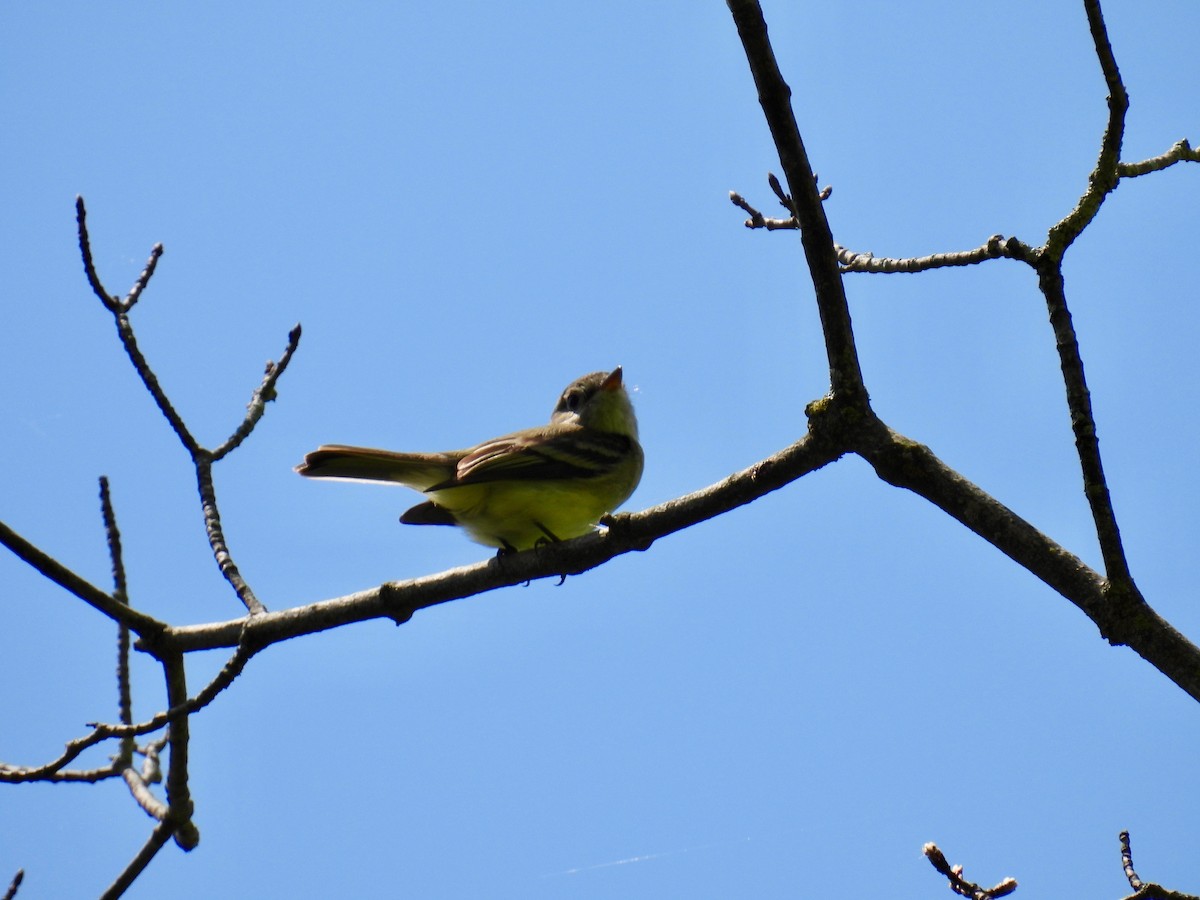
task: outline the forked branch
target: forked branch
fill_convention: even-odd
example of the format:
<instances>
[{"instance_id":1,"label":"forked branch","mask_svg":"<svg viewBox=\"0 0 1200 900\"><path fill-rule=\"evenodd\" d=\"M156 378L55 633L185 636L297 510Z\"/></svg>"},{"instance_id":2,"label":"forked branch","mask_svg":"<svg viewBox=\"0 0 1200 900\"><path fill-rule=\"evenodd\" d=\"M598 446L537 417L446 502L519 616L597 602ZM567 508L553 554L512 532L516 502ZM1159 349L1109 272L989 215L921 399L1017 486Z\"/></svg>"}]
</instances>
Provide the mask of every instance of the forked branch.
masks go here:
<instances>
[{"instance_id":1,"label":"forked branch","mask_svg":"<svg viewBox=\"0 0 1200 900\"><path fill-rule=\"evenodd\" d=\"M299 324L290 331L286 348L278 363L268 362L262 383L254 392L245 416L229 438L214 450L207 449L194 437L162 387L156 375L140 349L128 314L148 286L163 251L162 244L155 245L146 266L123 301L107 292L95 268L88 230L86 208L82 197L77 197L76 204L79 243L87 277L93 291L114 318L120 340L138 375L190 457L195 470L205 529L218 567L250 614L261 614L265 609L241 574L232 557L222 529L211 465L226 456L247 438L264 414L266 404L275 398L276 385L296 350L301 334Z\"/></svg>"},{"instance_id":2,"label":"forked branch","mask_svg":"<svg viewBox=\"0 0 1200 900\"><path fill-rule=\"evenodd\" d=\"M1131 577L1100 455L1095 421L1078 343L1067 303L1062 277L1062 256L1095 215L1121 176L1119 161L1128 101L1097 0L1084 0L1089 26L1109 95L1109 115L1097 163L1075 208L1049 231L1045 245L1034 248L1016 239L993 238L976 250L905 260L882 260L847 252L832 241L788 98L792 93L780 75L757 0L728 0L792 194L786 199L795 221L783 220L778 227L799 226L814 283L830 365L832 397L811 406L834 414L824 416L825 442L868 459L885 480L912 490L946 510L1050 584L1088 614L1111 643L1128 645L1200 701L1200 650L1163 620L1145 603ZM1079 562L1076 578L1059 579L1066 552L1044 536L1033 542L1021 542L1015 554L1009 535L1020 529L1011 510L948 469L929 450L889 430L870 408L865 384L859 391L841 391L857 354L842 291L828 281L828 260L840 261L843 271L913 272L950 265L966 265L1006 256L1034 267L1047 304L1061 366L1086 499L1091 510L1104 563L1104 577ZM1168 153L1169 159L1133 166L1137 172L1193 157L1185 141ZM738 195L734 204L751 212L750 227L769 227L764 217Z\"/></svg>"}]
</instances>

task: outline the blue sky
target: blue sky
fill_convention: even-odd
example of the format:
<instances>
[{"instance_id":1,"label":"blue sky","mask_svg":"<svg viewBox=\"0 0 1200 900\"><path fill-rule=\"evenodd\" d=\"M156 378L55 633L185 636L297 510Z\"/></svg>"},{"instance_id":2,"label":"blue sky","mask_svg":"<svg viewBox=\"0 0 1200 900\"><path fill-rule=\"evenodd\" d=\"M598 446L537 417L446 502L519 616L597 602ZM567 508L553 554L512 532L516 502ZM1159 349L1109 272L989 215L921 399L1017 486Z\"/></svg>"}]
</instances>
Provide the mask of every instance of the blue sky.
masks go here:
<instances>
[{"instance_id":1,"label":"blue sky","mask_svg":"<svg viewBox=\"0 0 1200 900\"><path fill-rule=\"evenodd\" d=\"M401 489L301 481L290 467L324 441L441 450L542 421L572 377L621 363L637 404L648 464L633 510L703 487L797 439L805 405L828 388L821 337L796 235L746 231L727 191L771 209L765 173L779 168L725 4L614 2L590 5L214 3L188 7L7 4L1 11L0 255L7 293L0 371L6 385L0 519L99 585L109 578L95 479L110 476L135 606L176 623L230 619L240 610L209 557L187 458L135 377L78 263L72 201L86 197L97 265L111 292L125 292L158 240L167 251L133 318L143 349L195 433L211 446L224 439L295 321L305 326L301 347L256 435L216 471L227 537L245 576L273 610L480 560L488 552L447 529L402 528L395 519L415 498ZM919 851L931 839L982 882L1017 876L1022 897L1122 895L1116 833L1128 827L1143 876L1182 890L1200 890L1200 708L1129 650L1109 648L1074 607L924 502L879 482L863 462L848 458L761 501L568 582L507 589L419 614L405 627L373 622L271 648L193 725L192 781L203 842L190 856L167 847L129 896L815 897L834 879L915 899L944 890ZM766 2L765 14L840 244L893 257L977 246L995 232L1038 243L1083 191L1105 120L1104 89L1079 3L996 5L931 1L828 6ZM1193 403L1200 172L1194 164L1122 184L1069 257L1065 272L1116 506L1134 571L1150 602L1188 636L1200 636L1191 564L1199 523ZM967 270L847 280L863 366L877 412L1086 560L1098 564L1044 304L1030 270L1003 260ZM111 623L4 555L0 759L31 765L115 711ZM95 895L140 847L151 825L116 781L98 787L29 785L2 788L0 880L24 866L29 897ZM1194 0L1108 5L1109 32L1132 98L1124 159L1142 159L1199 134ZM158 672L138 660L134 714L146 717L163 706ZM190 661L196 687L223 662L212 653Z\"/></svg>"}]
</instances>

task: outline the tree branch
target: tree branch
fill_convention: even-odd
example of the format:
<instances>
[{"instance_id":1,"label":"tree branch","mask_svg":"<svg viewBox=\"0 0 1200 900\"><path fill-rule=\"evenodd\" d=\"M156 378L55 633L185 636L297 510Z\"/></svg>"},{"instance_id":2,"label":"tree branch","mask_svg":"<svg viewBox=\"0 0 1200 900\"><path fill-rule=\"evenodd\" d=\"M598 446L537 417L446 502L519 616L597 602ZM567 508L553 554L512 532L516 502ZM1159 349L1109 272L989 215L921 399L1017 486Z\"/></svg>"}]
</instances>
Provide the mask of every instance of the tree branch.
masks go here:
<instances>
[{"instance_id":1,"label":"tree branch","mask_svg":"<svg viewBox=\"0 0 1200 900\"><path fill-rule=\"evenodd\" d=\"M107 889L100 895L102 900L115 900L123 895L145 869L154 857L170 838L172 833L171 827L164 822L159 822L141 849Z\"/></svg>"},{"instance_id":2,"label":"tree branch","mask_svg":"<svg viewBox=\"0 0 1200 900\"><path fill-rule=\"evenodd\" d=\"M607 521L608 529L570 540L407 581L386 583L372 589L303 606L247 618L173 628L167 644L183 652L247 644L256 648L351 623L380 618L407 621L415 611L499 588L541 578L582 573L626 552L646 550L655 540L744 505L828 464L842 454L809 435L786 449L707 488L634 514L620 514Z\"/></svg>"},{"instance_id":3,"label":"tree branch","mask_svg":"<svg viewBox=\"0 0 1200 900\"><path fill-rule=\"evenodd\" d=\"M1084 482L1084 493L1091 511L1108 578L1135 590L1124 549L1103 466L1095 420L1078 342L1066 299L1061 263L1052 264L1039 265L1039 286L1046 300L1051 326L1055 335L1075 443Z\"/></svg>"},{"instance_id":4,"label":"tree branch","mask_svg":"<svg viewBox=\"0 0 1200 900\"><path fill-rule=\"evenodd\" d=\"M727 0L750 66L762 108L776 146L790 194L790 198L801 232L801 239L814 288L825 341L833 392L866 405L868 400L855 345L849 310L840 274L831 231L823 210L821 198L790 102L791 90L783 78L768 37L766 24L758 0Z\"/></svg>"},{"instance_id":5,"label":"tree branch","mask_svg":"<svg viewBox=\"0 0 1200 900\"><path fill-rule=\"evenodd\" d=\"M1119 833L1122 867L1130 886L1135 892L1124 900L1175 900L1200 900L1196 895L1170 890L1158 884L1143 882L1136 873L1133 863L1129 832L1123 831Z\"/></svg>"},{"instance_id":6,"label":"tree branch","mask_svg":"<svg viewBox=\"0 0 1200 900\"><path fill-rule=\"evenodd\" d=\"M1200 148L1192 149L1187 139L1181 139L1165 153L1159 156L1133 163L1119 163L1118 168L1118 175L1123 178L1131 178L1136 177L1165 169L1179 162L1200 162Z\"/></svg>"},{"instance_id":7,"label":"tree branch","mask_svg":"<svg viewBox=\"0 0 1200 900\"><path fill-rule=\"evenodd\" d=\"M974 265L993 259L1003 258L1025 261L1036 257L1038 251L1014 237L1006 238L998 234L991 236L982 246L966 251L951 251L913 258L879 258L869 253L855 253L838 246L838 257L842 273L864 273L881 274L912 273L941 268Z\"/></svg>"},{"instance_id":8,"label":"tree branch","mask_svg":"<svg viewBox=\"0 0 1200 900\"><path fill-rule=\"evenodd\" d=\"M199 831L192 820L194 808L189 785L189 760L190 726L189 715L180 715L172 720L168 728L168 740L169 762L166 779L167 817L163 820L165 824L170 824L175 842L183 851L190 851L199 844ZM182 654L174 653L163 659L168 703L173 707L182 706L187 700L186 673Z\"/></svg>"},{"instance_id":9,"label":"tree branch","mask_svg":"<svg viewBox=\"0 0 1200 900\"><path fill-rule=\"evenodd\" d=\"M909 259L876 259L870 255L853 254L831 243L844 271L913 272L953 265L968 265L1003 256L1027 262L1037 271L1056 340L1086 498L1092 514L1108 580L1103 583L1103 599L1121 611L1105 613L1095 608L1089 613L1111 641L1130 644L1149 660L1165 651L1144 640L1146 632L1166 625L1142 600L1130 572L1102 463L1094 416L1077 338L1065 295L1061 266L1065 251L1094 218L1105 199L1119 181L1119 159L1129 101L1109 40L1098 0L1084 0L1093 42L1108 89L1109 116L1097 162L1076 208L1049 230L1044 247L1033 248L1023 242L995 236L975 250ZM796 123L788 105L788 90L778 73L757 6L752 0L730 1L773 135L786 169L808 163L802 145L794 146L791 135ZM1163 635L1171 659L1155 665L1194 666L1194 648L1169 628ZM751 214L748 227L794 227L802 208L787 197L781 204L797 213L797 219L771 222L736 193L731 200ZM1161 158L1128 167L1130 173L1158 168L1193 157L1193 152L1184 140ZM1176 670L1172 678L1197 698L1195 672ZM794 193L820 215L820 203L812 204L811 191ZM853 335L846 328L839 340L852 352ZM865 405L855 413L866 423L874 416ZM938 502L945 509L957 492L950 490ZM888 461L871 459L884 478ZM1072 601L1092 605L1095 599L1076 594ZM789 170L789 184L812 186L811 179L794 181ZM825 254L808 252L810 267ZM827 346L837 342L826 327ZM823 295L815 273L819 305ZM979 532L999 546L995 537ZM894 446L886 440L874 446Z\"/></svg>"},{"instance_id":10,"label":"tree branch","mask_svg":"<svg viewBox=\"0 0 1200 900\"><path fill-rule=\"evenodd\" d=\"M860 272L878 274L913 273L938 268L972 265L996 258L1007 258L1022 261L1034 260L1040 251L1013 237L1007 239L997 233L981 246L972 250L938 253L916 258L877 258L871 253L852 252L838 244L834 244L841 274ZM798 230L800 225L794 214L786 219L767 217L737 192L731 191L729 195L731 202L750 216L743 224L749 229L784 230ZM831 189L826 187L819 195L822 200L827 198ZM792 209L790 202L782 202L786 209Z\"/></svg>"},{"instance_id":11,"label":"tree branch","mask_svg":"<svg viewBox=\"0 0 1200 900\"><path fill-rule=\"evenodd\" d=\"M1108 37L1099 0L1084 0L1084 6L1094 46L1109 93L1107 99L1109 115L1097 162L1088 180L1088 186L1072 212L1049 230L1045 248L1046 254L1058 264L1066 250L1095 217L1108 194L1116 188L1119 179L1117 173L1129 101Z\"/></svg>"},{"instance_id":12,"label":"tree branch","mask_svg":"<svg viewBox=\"0 0 1200 900\"><path fill-rule=\"evenodd\" d=\"M113 596L118 602L128 605L127 585L122 553L120 536L111 500L108 478L103 475L100 479L100 492L102 512L112 566L114 587ZM121 723L127 725L132 723L132 697L129 668L130 638L128 627L118 622L118 658L117 663L118 715ZM122 739L118 765L129 765L133 758L134 740L130 737Z\"/></svg>"},{"instance_id":13,"label":"tree branch","mask_svg":"<svg viewBox=\"0 0 1200 900\"><path fill-rule=\"evenodd\" d=\"M189 454L193 456L200 451L200 446L168 398L157 377L139 348L133 328L128 316L122 310L115 315L115 322L120 340L136 372L158 407Z\"/></svg>"},{"instance_id":14,"label":"tree branch","mask_svg":"<svg viewBox=\"0 0 1200 900\"><path fill-rule=\"evenodd\" d=\"M18 869L11 881L1 900L14 900L24 877L24 869Z\"/></svg>"},{"instance_id":15,"label":"tree branch","mask_svg":"<svg viewBox=\"0 0 1200 900\"><path fill-rule=\"evenodd\" d=\"M212 459L208 451L200 451L194 458L197 481L206 533L215 559L222 575L228 581L251 615L258 615L266 611L266 607L260 602L241 574L231 555L223 532L212 473Z\"/></svg>"},{"instance_id":16,"label":"tree branch","mask_svg":"<svg viewBox=\"0 0 1200 900\"><path fill-rule=\"evenodd\" d=\"M984 888L977 884L966 880L963 876L963 867L959 865L951 866L940 849L933 842L925 844L922 851L936 871L948 879L951 890L956 894L976 900L992 900L1012 893L1018 886L1017 881L1010 877L1004 879L992 888Z\"/></svg>"},{"instance_id":17,"label":"tree branch","mask_svg":"<svg viewBox=\"0 0 1200 900\"><path fill-rule=\"evenodd\" d=\"M251 400L247 407L247 414L242 422L230 437L211 453L213 462L219 460L238 447L249 435L265 413L266 404L276 399L275 387L278 380L283 374L296 350L301 336L301 326L298 322L289 333L287 345L278 363L270 361L266 364L264 378L260 386L253 392Z\"/></svg>"},{"instance_id":18,"label":"tree branch","mask_svg":"<svg viewBox=\"0 0 1200 900\"><path fill-rule=\"evenodd\" d=\"M215 677L195 696L178 705L157 714L145 722L113 724L89 723L93 729L91 733L68 743L63 753L57 758L41 766L32 768L18 767L0 763L0 782L15 783L34 781L80 781L93 782L119 776L122 772L122 765L119 759L107 766L95 769L62 771L64 767L88 749L112 738L132 739L158 730L179 718L202 710L235 680L258 649L243 642ZM237 620L235 624L242 625L247 620Z\"/></svg>"},{"instance_id":19,"label":"tree branch","mask_svg":"<svg viewBox=\"0 0 1200 900\"><path fill-rule=\"evenodd\" d=\"M123 624L149 642L167 627L165 623L129 607L112 596L96 587L23 538L4 523L0 521L0 543L45 577L116 622Z\"/></svg>"},{"instance_id":20,"label":"tree branch","mask_svg":"<svg viewBox=\"0 0 1200 900\"><path fill-rule=\"evenodd\" d=\"M206 531L219 569L251 614L258 614L266 610L241 575L232 558L222 530L211 470L212 464L237 448L249 435L265 413L265 404L275 398L275 386L297 348L301 332L299 324L291 330L285 351L278 364L269 361L262 383L254 392L245 417L233 434L216 451L209 451L200 445L170 401L138 345L128 313L148 285L163 251L161 243L155 246L147 264L124 301L119 301L105 290L95 270L86 223L86 208L82 197L77 197L76 204L79 242L89 283L106 308L113 314L120 340L139 377L191 458L196 472Z\"/></svg>"}]
</instances>

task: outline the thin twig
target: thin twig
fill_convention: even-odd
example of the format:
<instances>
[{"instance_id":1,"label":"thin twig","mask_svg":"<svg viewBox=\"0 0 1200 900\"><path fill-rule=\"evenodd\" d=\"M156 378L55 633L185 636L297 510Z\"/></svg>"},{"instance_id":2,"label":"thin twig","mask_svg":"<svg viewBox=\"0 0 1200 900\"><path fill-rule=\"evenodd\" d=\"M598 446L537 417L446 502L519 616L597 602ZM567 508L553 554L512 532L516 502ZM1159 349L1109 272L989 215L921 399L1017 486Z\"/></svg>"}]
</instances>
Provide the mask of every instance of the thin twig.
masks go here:
<instances>
[{"instance_id":1,"label":"thin twig","mask_svg":"<svg viewBox=\"0 0 1200 900\"><path fill-rule=\"evenodd\" d=\"M123 311L116 314L114 318L120 340L139 377L188 453L194 457L201 449L199 444L169 400L156 375L141 352L131 322Z\"/></svg>"},{"instance_id":2,"label":"thin twig","mask_svg":"<svg viewBox=\"0 0 1200 900\"><path fill-rule=\"evenodd\" d=\"M167 819L173 826L173 836L176 843L183 850L190 851L199 844L200 832L192 820L193 808L189 783L189 761L190 727L189 716L184 715L176 718L171 722L168 732L169 762L166 780L166 793L169 810ZM171 706L182 706L187 700L186 671L182 653L175 653L163 659L168 701Z\"/></svg>"},{"instance_id":3,"label":"thin twig","mask_svg":"<svg viewBox=\"0 0 1200 900\"><path fill-rule=\"evenodd\" d=\"M162 750L169 741L169 735L164 735L148 743L144 747L138 748L138 752L143 756L143 762L140 773L142 780L147 784L154 784L162 782L161 762L160 755Z\"/></svg>"},{"instance_id":4,"label":"thin twig","mask_svg":"<svg viewBox=\"0 0 1200 900\"><path fill-rule=\"evenodd\" d=\"M157 264L165 249L161 243L156 243L152 249L150 256L145 266L129 292L121 303L122 311L128 312L137 302L154 274Z\"/></svg>"},{"instance_id":5,"label":"thin twig","mask_svg":"<svg viewBox=\"0 0 1200 900\"><path fill-rule=\"evenodd\" d=\"M176 719L193 714L205 708L240 675L246 665L261 647L252 647L247 643L238 643L236 650L226 662L220 671L202 690L182 704L159 713L147 721L133 725L95 724L97 730L104 729L104 738L118 736L136 736L158 730ZM245 625L247 620L237 620Z\"/></svg>"},{"instance_id":6,"label":"thin twig","mask_svg":"<svg viewBox=\"0 0 1200 900\"><path fill-rule=\"evenodd\" d=\"M161 724L149 723L154 727L146 727L144 731L136 731L140 726L96 726L90 734L67 743L63 753L54 760L37 767L21 767L0 763L0 782L17 783L36 781L87 781L92 782L114 777L120 774L120 766L116 763L90 770L63 771L65 767L87 750L107 740L125 733L144 733L161 728Z\"/></svg>"},{"instance_id":7,"label":"thin twig","mask_svg":"<svg viewBox=\"0 0 1200 900\"><path fill-rule=\"evenodd\" d=\"M1066 299L1061 264L1039 266L1039 286L1045 298L1060 360L1075 443L1084 482L1084 493L1091 511L1107 575L1111 580L1135 591L1103 466L1094 414L1077 337Z\"/></svg>"},{"instance_id":8,"label":"thin twig","mask_svg":"<svg viewBox=\"0 0 1200 900\"><path fill-rule=\"evenodd\" d=\"M1181 162L1200 162L1200 148L1192 148L1187 139L1181 139L1165 153L1142 161L1131 163L1120 163L1117 170L1120 177L1125 178L1132 178L1162 170Z\"/></svg>"},{"instance_id":9,"label":"thin twig","mask_svg":"<svg viewBox=\"0 0 1200 900\"><path fill-rule=\"evenodd\" d=\"M35 781L53 783L96 783L118 777L122 774L120 766L114 762L98 768L82 770L65 770L60 767L71 760L63 762L61 758L43 766L31 769L13 766L0 763L0 783L23 783Z\"/></svg>"},{"instance_id":10,"label":"thin twig","mask_svg":"<svg viewBox=\"0 0 1200 900\"><path fill-rule=\"evenodd\" d=\"M103 286L95 269L86 222L86 211L83 198L77 195L76 203L79 244L89 282L94 292L114 317L120 339L141 380L189 453L194 453L198 446L170 402L145 358L140 351L127 313L137 301L152 277L163 251L162 244L156 244L152 250L148 262L123 301L109 294Z\"/></svg>"},{"instance_id":11,"label":"thin twig","mask_svg":"<svg viewBox=\"0 0 1200 900\"><path fill-rule=\"evenodd\" d=\"M993 259L1003 258L1026 261L1036 257L1038 251L1014 237L1006 238L999 234L991 236L982 246L966 251L953 251L912 258L891 258L877 257L869 253L855 253L838 245L838 259L843 273L865 273L880 274L913 273L940 268L973 265Z\"/></svg>"},{"instance_id":12,"label":"thin twig","mask_svg":"<svg viewBox=\"0 0 1200 900\"><path fill-rule=\"evenodd\" d=\"M769 230L799 230L800 225L796 215L796 206L791 196L785 192L775 173L768 173L768 183L780 204L789 214L789 218L783 219L766 217L759 211L748 203L744 197L736 192L730 191L729 196L732 203L747 212L751 216L744 223L748 229L765 228ZM818 196L821 201L828 199L832 192L832 186L827 186L820 191Z\"/></svg>"},{"instance_id":13,"label":"thin twig","mask_svg":"<svg viewBox=\"0 0 1200 900\"><path fill-rule=\"evenodd\" d=\"M768 230L799 230L799 224L794 215L786 219L770 218L765 216L748 202L743 196L731 190L729 197L732 203L746 212L750 217L744 223L748 229L764 228Z\"/></svg>"},{"instance_id":14,"label":"thin twig","mask_svg":"<svg viewBox=\"0 0 1200 900\"><path fill-rule=\"evenodd\" d=\"M1094 522L1107 576L1118 590L1129 594L1140 602L1129 568L1103 467L1094 415L1077 337L1067 302L1062 271L1063 256L1071 244L1095 217L1108 194L1115 188L1119 180L1117 172L1129 101L1108 37L1099 0L1083 0L1091 34L1108 90L1109 116L1096 165L1089 177L1088 187L1073 211L1049 230L1046 243L1035 265L1054 334L1067 396L1072 428L1084 483L1084 491Z\"/></svg>"},{"instance_id":15,"label":"thin twig","mask_svg":"<svg viewBox=\"0 0 1200 900\"><path fill-rule=\"evenodd\" d=\"M1014 878L1006 878L991 888L985 888L973 882L967 881L963 876L963 867L959 865L951 866L940 849L932 842L926 844L923 849L924 854L936 871L948 879L951 890L958 895L978 900L992 900L1012 893L1019 886Z\"/></svg>"},{"instance_id":16,"label":"thin twig","mask_svg":"<svg viewBox=\"0 0 1200 900\"><path fill-rule=\"evenodd\" d=\"M166 624L146 614L133 609L93 585L26 540L0 521L0 543L48 579L115 621L126 625L151 645L155 636L167 628Z\"/></svg>"},{"instance_id":17,"label":"thin twig","mask_svg":"<svg viewBox=\"0 0 1200 900\"><path fill-rule=\"evenodd\" d=\"M1119 835L1122 867L1129 884L1135 893L1125 900L1176 900L1200 900L1196 895L1168 889L1159 884L1151 882L1145 882L1138 876L1133 863L1129 832L1123 830Z\"/></svg>"},{"instance_id":18,"label":"thin twig","mask_svg":"<svg viewBox=\"0 0 1200 900\"><path fill-rule=\"evenodd\" d=\"M102 476L99 481L102 513L112 568L114 586L113 595L115 600L128 605L127 583L123 560L121 540L112 503L108 477ZM132 723L132 697L129 666L130 636L128 627L118 622L118 656L117 665L118 715L121 723L127 725ZM131 764L134 747L133 738L122 738L119 765Z\"/></svg>"},{"instance_id":19,"label":"thin twig","mask_svg":"<svg viewBox=\"0 0 1200 900\"><path fill-rule=\"evenodd\" d=\"M224 690L231 685L260 647L254 647L243 641L237 648L216 676L196 695L177 707L170 708L141 723L129 724L92 723L93 732L68 743L63 753L56 759L39 767L29 768L0 764L0 782L16 783L34 781L83 781L92 782L120 776L122 767L117 763L91 770L61 770L87 749L113 738L133 738L159 730L178 718L198 712L206 707ZM161 743L155 742L161 750Z\"/></svg>"},{"instance_id":20,"label":"thin twig","mask_svg":"<svg viewBox=\"0 0 1200 900\"><path fill-rule=\"evenodd\" d=\"M278 363L270 361L266 364L263 382L253 393L251 400L247 407L247 413L242 422L227 441L211 452L212 461L217 461L239 446L250 434L265 412L266 404L276 398L276 383L286 369L297 348L301 335L301 326L298 322L289 333L285 350Z\"/></svg>"},{"instance_id":21,"label":"thin twig","mask_svg":"<svg viewBox=\"0 0 1200 900\"><path fill-rule=\"evenodd\" d=\"M1140 889L1143 883L1136 873L1133 863L1130 842L1130 836L1128 831L1122 830L1119 835L1119 839L1121 848L1121 857L1123 869L1126 877L1131 888L1136 891Z\"/></svg>"},{"instance_id":22,"label":"thin twig","mask_svg":"<svg viewBox=\"0 0 1200 900\"><path fill-rule=\"evenodd\" d=\"M126 765L122 771L122 776L137 804L152 818L159 822L165 821L169 812L167 804L155 796L139 772L130 765Z\"/></svg>"},{"instance_id":23,"label":"thin twig","mask_svg":"<svg viewBox=\"0 0 1200 900\"><path fill-rule=\"evenodd\" d=\"M769 37L761 8L756 0L727 0L747 58L765 117L775 143L789 192L787 196L800 226L801 240L813 285L825 340L832 389L835 395L853 398L865 409L869 402L858 358L848 306L831 233L815 178L791 104L791 90L781 74Z\"/></svg>"},{"instance_id":24,"label":"thin twig","mask_svg":"<svg viewBox=\"0 0 1200 900\"><path fill-rule=\"evenodd\" d=\"M1014 237L1005 238L1001 235L993 235L981 246L972 250L938 253L916 258L881 258L869 253L852 252L838 244L834 244L841 273L864 273L879 274L912 273L939 268L977 264L994 258L1006 258L1023 261L1035 260L1040 251ZM787 219L769 218L753 206L739 193L730 191L730 201L750 216L743 224L750 229L764 228L768 230L795 230L799 228L798 220L793 216Z\"/></svg>"},{"instance_id":25,"label":"thin twig","mask_svg":"<svg viewBox=\"0 0 1200 900\"><path fill-rule=\"evenodd\" d=\"M1095 217L1109 193L1115 189L1119 180L1117 172L1125 127L1125 119L1129 106L1129 99L1118 68L1108 36L1099 0L1084 0L1084 5L1094 46L1108 90L1109 115L1097 162L1088 180L1088 185L1073 211L1049 230L1045 247L1047 255L1056 261L1060 260L1067 249Z\"/></svg>"},{"instance_id":26,"label":"thin twig","mask_svg":"<svg viewBox=\"0 0 1200 900\"><path fill-rule=\"evenodd\" d=\"M86 224L86 209L82 196L76 196L77 230L80 248L87 279L93 291L107 309L116 314L121 306L119 298L108 294L101 283L96 272Z\"/></svg>"},{"instance_id":27,"label":"thin twig","mask_svg":"<svg viewBox=\"0 0 1200 900\"><path fill-rule=\"evenodd\" d=\"M13 900L16 895L24 877L24 869L18 869L3 896L0 900Z\"/></svg>"},{"instance_id":28,"label":"thin twig","mask_svg":"<svg viewBox=\"0 0 1200 900\"><path fill-rule=\"evenodd\" d=\"M95 270L86 223L86 211L82 197L76 200L79 241L86 271L93 290L113 314L119 338L137 374L191 458L196 471L205 528L219 568L251 614L261 614L266 608L256 597L234 563L222 530L211 469L212 463L222 458L243 442L264 414L266 403L274 399L277 381L287 367L298 345L301 332L299 324L293 328L280 363L269 363L263 380L253 394L246 416L228 440L214 451L205 450L191 433L182 417L174 407L139 347L133 327L127 313L136 303L152 277L163 251L161 244L156 244L145 267L123 302L111 297L103 287Z\"/></svg>"},{"instance_id":29,"label":"thin twig","mask_svg":"<svg viewBox=\"0 0 1200 900\"><path fill-rule=\"evenodd\" d=\"M141 874L153 858L171 837L172 829L170 825L164 822L159 822L143 846L126 867L101 895L101 900L115 900L123 895L126 891Z\"/></svg>"},{"instance_id":30,"label":"thin twig","mask_svg":"<svg viewBox=\"0 0 1200 900\"><path fill-rule=\"evenodd\" d=\"M200 451L194 460L205 528L213 554L221 573L231 585L251 615L259 615L266 611L266 607L259 601L248 584L242 576L229 551L221 523L212 473L212 462L207 451Z\"/></svg>"}]
</instances>

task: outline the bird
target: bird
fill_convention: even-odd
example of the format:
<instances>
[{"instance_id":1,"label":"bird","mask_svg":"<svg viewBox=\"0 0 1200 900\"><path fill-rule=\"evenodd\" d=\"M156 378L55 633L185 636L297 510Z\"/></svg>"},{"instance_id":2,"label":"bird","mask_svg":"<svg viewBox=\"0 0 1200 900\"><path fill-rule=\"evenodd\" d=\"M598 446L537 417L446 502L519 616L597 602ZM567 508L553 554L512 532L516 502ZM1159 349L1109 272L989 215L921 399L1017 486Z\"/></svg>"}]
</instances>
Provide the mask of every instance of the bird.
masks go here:
<instances>
[{"instance_id":1,"label":"bird","mask_svg":"<svg viewBox=\"0 0 1200 900\"><path fill-rule=\"evenodd\" d=\"M576 379L562 391L548 424L499 436L465 449L430 453L410 453L343 445L323 445L308 454L294 471L307 478L356 480L399 484L424 493L428 499L403 512L399 522L412 525L445 525L461 527L473 541L498 549L498 556L584 535L627 500L640 482L644 461L635 414L619 366L609 372L594 372Z\"/></svg>"}]
</instances>

